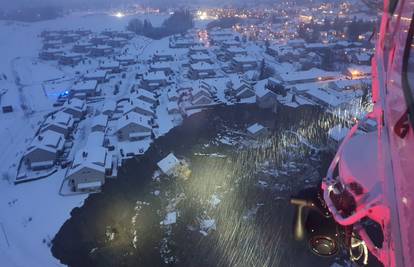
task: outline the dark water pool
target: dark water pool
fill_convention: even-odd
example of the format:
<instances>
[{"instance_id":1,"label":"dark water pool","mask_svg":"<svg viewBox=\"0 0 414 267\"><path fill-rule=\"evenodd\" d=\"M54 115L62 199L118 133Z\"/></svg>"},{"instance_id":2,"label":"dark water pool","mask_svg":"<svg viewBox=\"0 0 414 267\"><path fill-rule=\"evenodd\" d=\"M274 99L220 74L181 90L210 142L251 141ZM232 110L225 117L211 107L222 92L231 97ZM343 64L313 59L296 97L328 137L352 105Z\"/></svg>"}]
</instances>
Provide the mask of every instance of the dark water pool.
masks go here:
<instances>
[{"instance_id":1,"label":"dark water pool","mask_svg":"<svg viewBox=\"0 0 414 267\"><path fill-rule=\"evenodd\" d=\"M53 240L52 254L64 264L75 267L90 266L311 266L329 266L334 262L340 262L339 258L319 258L308 251L306 245L292 241L291 230L293 210L288 203L288 197L306 187L314 186L327 168L331 155L318 151L326 142L326 133L333 120L315 107L305 107L298 109L282 108L277 115L257 108L253 104L230 107L222 107L198 113L186 119L182 125L172 130L166 135L156 140L143 157L128 161L122 168L117 179L108 181L100 194L91 195L82 207L73 209L70 218L62 227ZM153 176L157 169L156 163L171 152L189 163L191 175L184 177ZM272 133L267 139L253 140L244 134L246 127L256 121L272 128ZM166 225L162 223L169 213L177 215L175 224ZM305 145L297 135L305 137L312 146Z\"/></svg>"}]
</instances>

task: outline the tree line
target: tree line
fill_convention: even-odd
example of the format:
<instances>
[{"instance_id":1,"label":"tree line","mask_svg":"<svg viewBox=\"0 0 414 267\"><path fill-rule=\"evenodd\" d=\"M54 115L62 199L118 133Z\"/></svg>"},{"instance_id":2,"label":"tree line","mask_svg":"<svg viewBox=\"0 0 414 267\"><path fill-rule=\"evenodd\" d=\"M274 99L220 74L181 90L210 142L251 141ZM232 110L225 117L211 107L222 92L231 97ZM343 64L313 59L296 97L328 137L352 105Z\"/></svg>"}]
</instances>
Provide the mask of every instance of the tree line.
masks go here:
<instances>
[{"instance_id":1,"label":"tree line","mask_svg":"<svg viewBox=\"0 0 414 267\"><path fill-rule=\"evenodd\" d=\"M173 13L170 17L165 20L160 27L154 27L150 21L146 19L143 21L137 18L131 20L127 26L127 30L131 31L139 35L142 35L154 39L160 39L172 35L176 34L183 33L190 29L194 26L193 15L187 10L180 10Z\"/></svg>"}]
</instances>

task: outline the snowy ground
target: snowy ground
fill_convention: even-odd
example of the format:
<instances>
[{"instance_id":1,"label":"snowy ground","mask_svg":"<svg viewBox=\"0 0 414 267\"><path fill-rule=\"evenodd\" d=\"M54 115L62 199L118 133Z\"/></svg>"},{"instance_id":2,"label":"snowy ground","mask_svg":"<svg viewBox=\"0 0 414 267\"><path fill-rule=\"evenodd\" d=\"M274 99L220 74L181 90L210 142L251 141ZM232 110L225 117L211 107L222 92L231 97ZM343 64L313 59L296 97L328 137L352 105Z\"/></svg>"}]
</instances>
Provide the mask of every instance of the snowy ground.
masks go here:
<instances>
[{"instance_id":1,"label":"snowy ground","mask_svg":"<svg viewBox=\"0 0 414 267\"><path fill-rule=\"evenodd\" d=\"M0 136L2 152L0 158L0 261L2 266L13 267L22 267L31 266L35 267L54 266L60 266L59 262L52 256L48 244L62 225L70 216L71 210L75 207L81 206L87 195L80 195L68 197L63 197L58 194L64 175L64 169L45 179L15 186L12 182L16 174L18 162L34 135L45 114L54 110L52 105L57 95L68 88L75 78L75 69L62 69L51 63L38 61L38 54L41 47L40 32L47 29L49 30L85 28L98 31L108 28L123 30L131 17L118 18L104 14L76 14L50 21L31 23L8 22L0 21L0 89L7 89L7 93L1 100L13 104L14 112L9 114L0 113ZM158 25L166 18L162 15L141 15ZM143 52L150 43L140 40L136 40L135 50ZM121 89L118 98L127 93L131 83L126 82ZM89 68L92 69L97 65L93 63ZM133 80L128 75L127 80ZM82 66L82 70L88 69Z\"/></svg>"}]
</instances>

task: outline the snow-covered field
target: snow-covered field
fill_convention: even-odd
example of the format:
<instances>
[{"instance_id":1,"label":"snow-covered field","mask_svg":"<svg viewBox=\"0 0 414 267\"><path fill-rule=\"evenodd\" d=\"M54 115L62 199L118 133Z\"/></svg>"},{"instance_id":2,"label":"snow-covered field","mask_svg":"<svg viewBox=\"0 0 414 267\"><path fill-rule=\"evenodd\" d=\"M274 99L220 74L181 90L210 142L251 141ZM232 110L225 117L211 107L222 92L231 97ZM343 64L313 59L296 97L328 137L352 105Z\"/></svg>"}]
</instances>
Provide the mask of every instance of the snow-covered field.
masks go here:
<instances>
[{"instance_id":1,"label":"snow-covered field","mask_svg":"<svg viewBox=\"0 0 414 267\"><path fill-rule=\"evenodd\" d=\"M116 30L123 30L131 17L119 18L105 14L75 14L55 20L32 23L25 23L0 21L0 89L6 89L7 93L1 100L13 104L14 112L7 114L0 113L0 146L2 150L0 158L0 265L6 267L33 267L60 266L59 262L51 255L49 243L61 226L70 216L71 210L75 207L81 206L87 195L67 196L63 197L58 194L64 177L64 172L58 172L46 179L19 185L14 185L13 180L16 174L18 162L34 135L44 115L53 110L52 104L55 98L50 97L56 88L65 88L74 77L73 71L68 73L51 64L38 61L38 54L41 47L41 40L38 35L44 30L53 30L85 28L94 31L99 31L109 28ZM141 15L140 18L150 19L154 25L159 25L166 17L161 15ZM61 79L60 83L45 90L43 86L45 82Z\"/></svg>"}]
</instances>

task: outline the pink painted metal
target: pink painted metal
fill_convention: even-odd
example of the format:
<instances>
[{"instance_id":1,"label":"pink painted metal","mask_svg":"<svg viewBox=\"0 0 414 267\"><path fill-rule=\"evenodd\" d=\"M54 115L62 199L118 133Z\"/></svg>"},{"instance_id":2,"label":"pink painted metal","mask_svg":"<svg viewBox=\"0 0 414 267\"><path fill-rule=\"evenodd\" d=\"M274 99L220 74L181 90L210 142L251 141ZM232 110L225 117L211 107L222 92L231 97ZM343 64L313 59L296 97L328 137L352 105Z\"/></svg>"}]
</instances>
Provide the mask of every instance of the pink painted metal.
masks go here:
<instances>
[{"instance_id":1,"label":"pink painted metal","mask_svg":"<svg viewBox=\"0 0 414 267\"><path fill-rule=\"evenodd\" d=\"M379 39L376 46L376 55L372 62L374 111L366 116L377 120L377 131L366 134L358 134L358 128L362 122L354 126L341 145L327 173L327 177L323 179L322 187L326 203L335 220L342 225L353 225L355 230L364 241L371 253L377 257L385 266L414 266L414 130L410 124L401 135L400 125L408 125L405 121L407 117L407 106L403 91L404 79L403 62L407 56L406 49L411 49L410 27L414 27L412 19L414 12L414 0L399 0L394 12L389 12L390 0L385 0ZM341 210L337 208L331 198L332 194L336 194L335 184L338 183L350 193L356 202L356 209L351 215L345 216ZM359 224L360 220L365 217L370 218L381 226L384 237L382 247L376 247L366 232ZM354 185L360 189L357 193Z\"/></svg>"}]
</instances>

